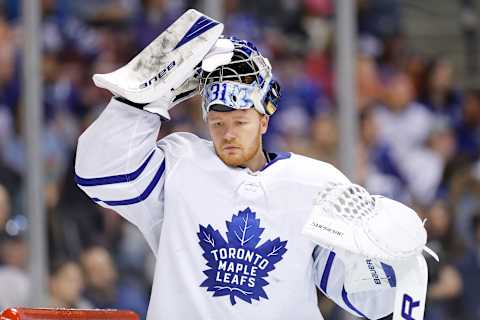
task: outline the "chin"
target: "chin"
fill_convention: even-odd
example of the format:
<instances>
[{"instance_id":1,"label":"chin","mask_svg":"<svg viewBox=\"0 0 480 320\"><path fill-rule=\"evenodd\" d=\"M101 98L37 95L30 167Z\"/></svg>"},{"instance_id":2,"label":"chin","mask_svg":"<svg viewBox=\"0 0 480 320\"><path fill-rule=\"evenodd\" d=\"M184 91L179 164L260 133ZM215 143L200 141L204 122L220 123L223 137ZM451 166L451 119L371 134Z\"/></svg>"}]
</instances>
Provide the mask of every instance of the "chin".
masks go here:
<instances>
[{"instance_id":1,"label":"chin","mask_svg":"<svg viewBox=\"0 0 480 320\"><path fill-rule=\"evenodd\" d=\"M260 149L260 143L247 147L243 147L238 149L233 152L229 152L215 147L216 152L218 157L227 165L233 167L243 166L244 167L248 166L247 164L253 159L254 159Z\"/></svg>"},{"instance_id":2,"label":"chin","mask_svg":"<svg viewBox=\"0 0 480 320\"><path fill-rule=\"evenodd\" d=\"M219 156L220 158L226 165L234 167L240 166L244 166L248 161L249 159L241 155L236 156L221 154Z\"/></svg>"}]
</instances>

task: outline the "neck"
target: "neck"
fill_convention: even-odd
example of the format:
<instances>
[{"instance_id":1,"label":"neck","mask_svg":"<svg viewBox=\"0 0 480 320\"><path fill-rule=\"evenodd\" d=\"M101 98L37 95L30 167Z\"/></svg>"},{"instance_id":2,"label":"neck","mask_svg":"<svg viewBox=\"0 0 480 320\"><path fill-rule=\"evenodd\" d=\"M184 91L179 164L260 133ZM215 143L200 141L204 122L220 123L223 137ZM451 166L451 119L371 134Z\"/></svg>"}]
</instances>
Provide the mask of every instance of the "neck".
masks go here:
<instances>
[{"instance_id":1,"label":"neck","mask_svg":"<svg viewBox=\"0 0 480 320\"><path fill-rule=\"evenodd\" d=\"M267 162L267 159L261 147L256 154L256 155L246 163L245 162L245 167L249 168L252 172L254 172L258 171L264 167Z\"/></svg>"}]
</instances>

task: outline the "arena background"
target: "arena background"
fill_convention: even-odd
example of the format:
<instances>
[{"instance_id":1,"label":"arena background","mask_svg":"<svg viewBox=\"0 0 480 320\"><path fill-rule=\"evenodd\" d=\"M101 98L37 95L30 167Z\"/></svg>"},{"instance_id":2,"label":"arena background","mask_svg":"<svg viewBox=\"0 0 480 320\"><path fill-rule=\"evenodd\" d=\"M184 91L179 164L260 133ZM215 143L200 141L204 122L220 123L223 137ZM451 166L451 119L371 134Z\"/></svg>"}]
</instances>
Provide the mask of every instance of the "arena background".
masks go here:
<instances>
[{"instance_id":1,"label":"arena background","mask_svg":"<svg viewBox=\"0 0 480 320\"><path fill-rule=\"evenodd\" d=\"M430 275L425 319L480 319L480 90L478 37L480 1L472 0L223 0L81 0L26 0L23 20L21 0L0 0L0 287L0 309L17 305L88 308L127 308L145 316L152 276L153 258L139 232L111 211L96 206L75 186L73 164L77 136L96 118L110 98L110 94L93 86L91 74L111 71L127 62L187 8L193 7L224 22L225 33L253 41L270 60L283 91L280 108L271 120L271 127L265 141L268 149L293 151L335 164L347 172L350 178L363 185L372 193L383 194L413 206L421 217L428 218L429 246L440 254L440 264L429 261ZM162 127L162 136L174 131L188 131L206 136L197 98L173 109L172 120ZM326 320L351 319L321 295L320 306Z\"/></svg>"}]
</instances>

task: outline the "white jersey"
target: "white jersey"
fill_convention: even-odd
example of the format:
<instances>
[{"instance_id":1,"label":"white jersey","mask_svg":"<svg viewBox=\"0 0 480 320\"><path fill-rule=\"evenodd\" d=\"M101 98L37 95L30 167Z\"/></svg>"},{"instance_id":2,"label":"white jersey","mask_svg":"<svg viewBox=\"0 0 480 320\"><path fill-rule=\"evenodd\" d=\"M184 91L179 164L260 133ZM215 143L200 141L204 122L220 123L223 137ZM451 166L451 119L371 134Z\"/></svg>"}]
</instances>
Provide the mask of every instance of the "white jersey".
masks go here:
<instances>
[{"instance_id":1,"label":"white jersey","mask_svg":"<svg viewBox=\"0 0 480 320\"><path fill-rule=\"evenodd\" d=\"M346 182L347 178L331 165L295 154L277 154L261 171L253 172L246 168L235 168L225 165L215 154L212 143L189 133L175 133L157 141L161 121L157 115L112 100L100 117L79 138L76 162L76 179L79 186L98 204L113 209L139 228L156 256L155 274L147 319L227 319L232 320L255 319L295 319L314 320L322 319L317 303L316 286L338 304L355 315L376 319L392 313L394 290L349 294L343 289L344 267L333 251L321 248L300 234L303 225L312 209L314 196L329 182Z\"/></svg>"}]
</instances>

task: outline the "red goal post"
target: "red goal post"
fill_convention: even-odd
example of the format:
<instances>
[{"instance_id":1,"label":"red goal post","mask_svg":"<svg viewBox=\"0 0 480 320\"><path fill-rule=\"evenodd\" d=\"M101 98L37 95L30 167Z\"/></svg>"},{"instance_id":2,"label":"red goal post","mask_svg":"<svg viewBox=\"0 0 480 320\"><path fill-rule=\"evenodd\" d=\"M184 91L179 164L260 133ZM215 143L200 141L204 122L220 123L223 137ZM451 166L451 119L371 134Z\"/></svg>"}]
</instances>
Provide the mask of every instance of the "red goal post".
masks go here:
<instances>
[{"instance_id":1,"label":"red goal post","mask_svg":"<svg viewBox=\"0 0 480 320\"><path fill-rule=\"evenodd\" d=\"M141 320L135 312L126 310L98 309L58 309L36 308L8 308L3 311L0 316L0 320Z\"/></svg>"}]
</instances>

